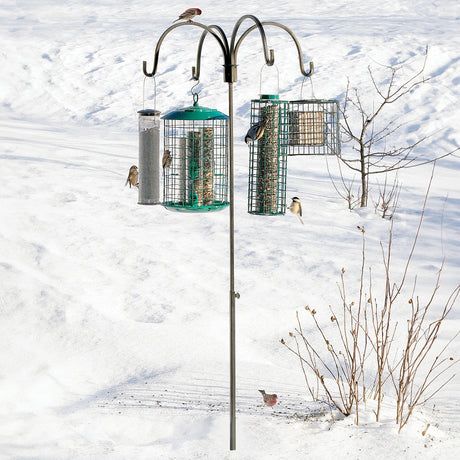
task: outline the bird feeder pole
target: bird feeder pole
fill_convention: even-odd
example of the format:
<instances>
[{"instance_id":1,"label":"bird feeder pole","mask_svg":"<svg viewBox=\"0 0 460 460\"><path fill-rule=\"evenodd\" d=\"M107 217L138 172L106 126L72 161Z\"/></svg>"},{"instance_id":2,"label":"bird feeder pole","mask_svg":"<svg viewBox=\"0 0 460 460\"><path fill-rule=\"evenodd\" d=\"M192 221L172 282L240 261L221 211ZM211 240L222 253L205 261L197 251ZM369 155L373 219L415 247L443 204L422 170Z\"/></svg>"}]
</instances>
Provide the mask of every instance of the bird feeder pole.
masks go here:
<instances>
[{"instance_id":1,"label":"bird feeder pole","mask_svg":"<svg viewBox=\"0 0 460 460\"><path fill-rule=\"evenodd\" d=\"M300 71L303 76L308 77L313 74L313 63L309 62L309 72L304 69L302 51L298 40L289 28L277 22L262 22L256 17L252 15L244 15L236 23L233 30L230 43L222 29L216 25L207 26L200 23L191 21L175 24L165 30L159 39L156 46L152 73L147 71L147 63L143 60L143 72L146 77L153 77L157 72L159 54L162 42L171 31L179 27L200 27L203 31L198 45L196 66L192 67L192 79L199 80L201 64L201 53L205 38L209 33L216 39L222 50L224 61L224 81L228 83L229 149L229 235L230 270L229 285L230 341L230 451L236 450L236 318L235 299L240 298L239 293L235 291L234 256L234 133L233 120L234 116L233 97L233 83L237 81L237 54L240 46L247 35L257 28L261 37L265 61L268 66L272 66L274 62L274 49L268 49L264 26L270 25L283 29L290 35L294 42L298 52ZM247 19L253 21L254 25L245 30L237 39L240 25Z\"/></svg>"}]
</instances>

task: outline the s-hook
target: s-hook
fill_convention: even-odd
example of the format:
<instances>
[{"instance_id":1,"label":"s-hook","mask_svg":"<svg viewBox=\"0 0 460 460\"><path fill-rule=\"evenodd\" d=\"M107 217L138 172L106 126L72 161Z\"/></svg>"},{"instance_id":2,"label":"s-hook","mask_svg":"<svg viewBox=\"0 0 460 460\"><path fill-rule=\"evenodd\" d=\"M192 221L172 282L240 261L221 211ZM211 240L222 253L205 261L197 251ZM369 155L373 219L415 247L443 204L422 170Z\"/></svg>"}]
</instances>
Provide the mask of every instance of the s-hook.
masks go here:
<instances>
[{"instance_id":1,"label":"s-hook","mask_svg":"<svg viewBox=\"0 0 460 460\"><path fill-rule=\"evenodd\" d=\"M198 104L199 95L199 91L195 91L195 89L199 84L200 83L198 79L196 83L196 84L192 86L191 91L191 92L193 99L193 104L194 106Z\"/></svg>"}]
</instances>

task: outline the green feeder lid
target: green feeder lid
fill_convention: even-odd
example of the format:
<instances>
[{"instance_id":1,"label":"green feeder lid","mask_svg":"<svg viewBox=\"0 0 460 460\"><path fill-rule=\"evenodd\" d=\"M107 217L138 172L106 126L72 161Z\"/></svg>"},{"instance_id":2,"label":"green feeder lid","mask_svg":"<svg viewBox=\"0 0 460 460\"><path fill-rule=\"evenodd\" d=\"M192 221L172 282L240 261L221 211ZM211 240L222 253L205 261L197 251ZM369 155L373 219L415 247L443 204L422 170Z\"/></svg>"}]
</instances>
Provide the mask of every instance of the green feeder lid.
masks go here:
<instances>
[{"instance_id":1,"label":"green feeder lid","mask_svg":"<svg viewBox=\"0 0 460 460\"><path fill-rule=\"evenodd\" d=\"M279 95L276 94L274 95L261 94L263 95L260 95L260 99L279 99Z\"/></svg>"},{"instance_id":2,"label":"green feeder lid","mask_svg":"<svg viewBox=\"0 0 460 460\"><path fill-rule=\"evenodd\" d=\"M223 113L217 110L199 106L198 104L193 105L193 106L176 110L173 111L161 117L166 120L201 120L224 119L228 119L229 117Z\"/></svg>"}]
</instances>

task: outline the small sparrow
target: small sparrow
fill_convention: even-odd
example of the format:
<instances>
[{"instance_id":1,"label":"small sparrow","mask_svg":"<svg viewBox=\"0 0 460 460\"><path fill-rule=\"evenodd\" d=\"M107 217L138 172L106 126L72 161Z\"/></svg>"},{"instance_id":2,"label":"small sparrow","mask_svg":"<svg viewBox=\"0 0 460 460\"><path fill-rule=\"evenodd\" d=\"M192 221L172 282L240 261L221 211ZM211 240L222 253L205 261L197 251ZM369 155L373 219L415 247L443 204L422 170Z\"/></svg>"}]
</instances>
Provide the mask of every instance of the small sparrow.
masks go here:
<instances>
[{"instance_id":1,"label":"small sparrow","mask_svg":"<svg viewBox=\"0 0 460 460\"><path fill-rule=\"evenodd\" d=\"M269 407L271 407L275 405L277 401L277 395L275 394L265 394L267 393L263 390L257 390L262 394L263 398L264 404Z\"/></svg>"},{"instance_id":2,"label":"small sparrow","mask_svg":"<svg viewBox=\"0 0 460 460\"><path fill-rule=\"evenodd\" d=\"M302 216L302 210L300 201L298 197L294 197L293 196L291 205L288 208L291 212L297 215L301 223L304 224L301 218Z\"/></svg>"},{"instance_id":3,"label":"small sparrow","mask_svg":"<svg viewBox=\"0 0 460 460\"><path fill-rule=\"evenodd\" d=\"M171 155L170 150L165 150L162 159L162 164L163 170L170 167L171 165L172 159Z\"/></svg>"},{"instance_id":4,"label":"small sparrow","mask_svg":"<svg viewBox=\"0 0 460 460\"><path fill-rule=\"evenodd\" d=\"M263 136L268 120L268 118L265 119L260 121L251 126L247 133L245 137L245 141L248 145L252 142L259 139Z\"/></svg>"},{"instance_id":5,"label":"small sparrow","mask_svg":"<svg viewBox=\"0 0 460 460\"><path fill-rule=\"evenodd\" d=\"M200 15L201 15L202 11L198 8L189 8L180 15L179 18L172 22L175 22L181 20L192 22L192 20L195 16Z\"/></svg>"},{"instance_id":6,"label":"small sparrow","mask_svg":"<svg viewBox=\"0 0 460 460\"><path fill-rule=\"evenodd\" d=\"M130 167L129 173L126 181L125 186L129 184L130 188L133 186L139 187L139 177L138 170L137 166L134 165Z\"/></svg>"}]
</instances>

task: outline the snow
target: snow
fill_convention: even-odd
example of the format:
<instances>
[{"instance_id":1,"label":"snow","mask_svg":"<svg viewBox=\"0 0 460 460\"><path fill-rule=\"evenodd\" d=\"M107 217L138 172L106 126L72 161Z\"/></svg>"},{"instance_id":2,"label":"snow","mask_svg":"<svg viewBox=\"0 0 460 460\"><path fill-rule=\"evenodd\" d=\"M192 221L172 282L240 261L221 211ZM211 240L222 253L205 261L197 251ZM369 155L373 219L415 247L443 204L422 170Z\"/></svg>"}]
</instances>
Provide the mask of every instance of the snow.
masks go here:
<instances>
[{"instance_id":1,"label":"snow","mask_svg":"<svg viewBox=\"0 0 460 460\"><path fill-rule=\"evenodd\" d=\"M0 121L2 190L0 197L0 458L316 459L321 458L455 458L460 445L460 381L457 377L416 414L398 436L390 389L385 399L382 421L375 423L373 402L368 402L358 427L351 417L333 419L324 404L310 400L298 362L280 343L296 325L296 313L309 304L326 316L330 305L341 304L336 284L344 266L351 298L358 282L362 240L357 225L366 226L367 264L373 266L376 285L382 274L380 241L387 242L390 223L369 209L350 211L333 189L323 157L289 157L287 197L297 195L302 199L305 227L290 213L280 217L251 216L246 212L248 150L242 139L247 131L251 99L257 98L263 57L259 38L255 32L244 41L238 55L238 81L235 86L235 266L237 299L237 453L229 452L228 211L193 216L169 212L161 206L138 206L136 190L123 186L130 166L138 161L137 110L143 109L143 59L151 69L155 45L161 34L188 5L179 2L90 0L4 0L0 7ZM457 0L343 1L254 1L200 2L200 23L220 25L228 35L241 15L253 14L263 21L279 21L292 29L302 45L305 63L315 62L314 95L343 101L348 77L370 107L376 98L366 69L370 65L384 79L383 65L403 65L403 77L418 71L428 44L427 74L432 78L393 108L406 123L392 140L397 146L430 135L418 152L421 158L432 158L460 146L460 76L460 7ZM437 163L420 238L411 268L410 288L416 274L419 296L430 295L442 259L445 263L436 305L439 310L459 281L460 163L458 153ZM200 32L183 26L169 35L162 46L158 71L156 107L163 112L192 104L190 78ZM430 164L399 173L402 191L394 229L393 271L397 280L413 242L432 168ZM274 48L282 99L299 98L302 81L294 45L284 32L267 26L268 46ZM220 48L210 40L204 44L199 102L227 113L227 86L223 81ZM458 332L458 303L441 329L439 339L442 345ZM279 403L273 408L264 407L258 389L278 393ZM153 104L153 81L146 81L145 107ZM458 339L451 345L450 353L458 358ZM338 175L335 159L328 159L333 175ZM307 81L302 94L308 98L312 89ZM404 323L404 307L394 315ZM266 69L269 86L276 74Z\"/></svg>"}]
</instances>

